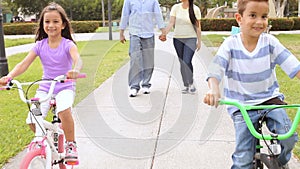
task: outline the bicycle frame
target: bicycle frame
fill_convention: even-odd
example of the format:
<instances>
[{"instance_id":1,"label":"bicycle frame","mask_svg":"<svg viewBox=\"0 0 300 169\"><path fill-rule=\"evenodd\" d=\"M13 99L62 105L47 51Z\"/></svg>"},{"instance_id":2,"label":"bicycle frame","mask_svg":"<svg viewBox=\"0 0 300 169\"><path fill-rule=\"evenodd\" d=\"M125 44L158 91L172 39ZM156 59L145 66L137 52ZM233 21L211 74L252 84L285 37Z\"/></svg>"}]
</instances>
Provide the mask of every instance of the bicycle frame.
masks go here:
<instances>
[{"instance_id":1,"label":"bicycle frame","mask_svg":"<svg viewBox=\"0 0 300 169\"><path fill-rule=\"evenodd\" d=\"M58 142L57 146L61 135L63 140L64 131L59 127L58 121L54 122L53 124L43 119L40 109L39 105L44 102L50 99L53 95L54 90L56 83L62 83L75 80L71 79L67 79L65 75L61 75L47 82L46 83L51 83L49 90L45 98L35 98L27 99L24 94L23 87L25 85L40 84L45 82L42 81L37 83L33 82L21 83L15 79L11 80L5 88L8 90L12 88L15 83L17 87L20 98L24 103L37 105L36 106L35 110L31 110L31 114L33 115L33 122L35 125L35 136L28 147L29 149L28 153L31 155L25 156L22 162L26 163L27 167L29 165L32 159L36 156L40 156L46 160L45 168L51 169L54 164L59 164L61 169L65 169L66 168L63 163L64 159L64 150L60 147L56 147L55 144L53 134L57 134ZM86 74L80 74L77 78L84 78ZM21 168L27 168L22 163L21 164ZM52 107L53 110L56 106L49 103ZM70 163L70 165L76 165L76 163ZM55 118L56 116L54 111Z\"/></svg>"},{"instance_id":2,"label":"bicycle frame","mask_svg":"<svg viewBox=\"0 0 300 169\"><path fill-rule=\"evenodd\" d=\"M263 167L262 163L264 163L268 168L273 169L277 169L281 168L278 162L277 163L277 158L281 152L281 148L279 144L278 145L278 140L283 140L287 139L292 136L295 132L300 120L300 104L282 105L258 105L254 106L250 105L244 105L238 102L239 101L229 100L219 100L219 104L222 105L229 105L236 106L240 111L249 130L252 135L257 139L256 148L256 153L254 156L254 160L253 164L255 169L262 169ZM247 112L249 110L256 110L267 109L271 110L276 108L293 109L297 109L296 115L293 121L292 125L290 129L287 133L283 134L278 134L272 133L267 135L262 133L260 128L257 129L260 131L257 131L252 122ZM260 152L261 147L263 146L260 146L259 140L268 140L272 142L269 146L267 145L269 151L269 155Z\"/></svg>"},{"instance_id":3,"label":"bicycle frame","mask_svg":"<svg viewBox=\"0 0 300 169\"><path fill-rule=\"evenodd\" d=\"M252 135L258 139L263 140L261 139L269 140L276 139L280 140L284 140L292 136L295 132L300 120L300 104L282 105L263 105L255 106L247 105L243 105L240 103L236 101L230 100L219 100L219 103L222 105L232 105L237 107L240 111ZM247 112L249 110L269 109L273 109L275 108L295 109L298 109L295 117L293 121L292 125L290 129L287 133L283 134L274 134L274 133L266 135L260 134L255 128Z\"/></svg>"}]
</instances>

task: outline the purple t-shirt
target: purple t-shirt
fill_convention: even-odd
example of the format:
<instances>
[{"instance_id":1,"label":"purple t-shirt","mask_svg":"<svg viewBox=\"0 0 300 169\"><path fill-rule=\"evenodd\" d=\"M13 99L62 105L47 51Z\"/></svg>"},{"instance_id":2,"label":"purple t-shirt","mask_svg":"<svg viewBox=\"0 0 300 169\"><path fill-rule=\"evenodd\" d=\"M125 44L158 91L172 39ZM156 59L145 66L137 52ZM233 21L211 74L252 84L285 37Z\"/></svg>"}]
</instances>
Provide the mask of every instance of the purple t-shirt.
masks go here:
<instances>
[{"instance_id":1,"label":"purple t-shirt","mask_svg":"<svg viewBox=\"0 0 300 169\"><path fill-rule=\"evenodd\" d=\"M72 69L72 58L70 54L70 49L75 45L73 41L69 40L70 39L62 38L62 39L59 46L56 48L51 48L48 44L48 38L44 39L36 42L36 43L32 50L39 56L43 67L43 79L52 79L60 75L65 75L68 71ZM64 83L57 83L54 91L54 95L61 91L67 89L75 90L75 83L71 82L68 82ZM48 92L51 83L45 83L40 85L38 90Z\"/></svg>"}]
</instances>

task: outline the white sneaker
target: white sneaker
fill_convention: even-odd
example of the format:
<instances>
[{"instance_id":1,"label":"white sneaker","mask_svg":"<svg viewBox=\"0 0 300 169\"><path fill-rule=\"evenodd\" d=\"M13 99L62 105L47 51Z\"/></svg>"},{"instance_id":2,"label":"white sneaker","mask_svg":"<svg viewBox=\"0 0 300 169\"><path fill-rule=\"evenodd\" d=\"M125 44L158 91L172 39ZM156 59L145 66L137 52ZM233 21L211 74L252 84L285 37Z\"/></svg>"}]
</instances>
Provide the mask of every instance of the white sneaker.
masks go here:
<instances>
[{"instance_id":1,"label":"white sneaker","mask_svg":"<svg viewBox=\"0 0 300 169\"><path fill-rule=\"evenodd\" d=\"M189 87L190 94L191 93L195 93L196 92L196 88L195 88L194 84L191 84Z\"/></svg>"},{"instance_id":2,"label":"white sneaker","mask_svg":"<svg viewBox=\"0 0 300 169\"><path fill-rule=\"evenodd\" d=\"M150 93L150 89L146 87L143 87L142 90L144 94L149 94Z\"/></svg>"},{"instance_id":3,"label":"white sneaker","mask_svg":"<svg viewBox=\"0 0 300 169\"><path fill-rule=\"evenodd\" d=\"M137 95L137 89L130 89L129 93L129 97L136 97Z\"/></svg>"},{"instance_id":4,"label":"white sneaker","mask_svg":"<svg viewBox=\"0 0 300 169\"><path fill-rule=\"evenodd\" d=\"M184 89L182 91L183 94L185 94L189 93L189 87L184 87Z\"/></svg>"}]
</instances>

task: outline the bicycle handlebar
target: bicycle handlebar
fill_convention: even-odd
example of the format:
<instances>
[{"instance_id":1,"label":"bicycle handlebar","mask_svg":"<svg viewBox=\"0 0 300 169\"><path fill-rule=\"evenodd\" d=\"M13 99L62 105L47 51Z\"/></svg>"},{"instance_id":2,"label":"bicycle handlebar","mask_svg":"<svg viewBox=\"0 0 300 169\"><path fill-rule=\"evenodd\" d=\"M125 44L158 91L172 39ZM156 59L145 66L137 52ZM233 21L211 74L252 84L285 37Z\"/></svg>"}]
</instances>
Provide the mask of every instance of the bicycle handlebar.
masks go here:
<instances>
[{"instance_id":1,"label":"bicycle handlebar","mask_svg":"<svg viewBox=\"0 0 300 169\"><path fill-rule=\"evenodd\" d=\"M219 100L219 104L222 105L231 105L237 107L240 111L244 119L246 124L252 135L258 139L272 140L273 139L284 140L292 136L295 132L300 120L300 104L282 105L244 105L238 102L239 101L229 100ZM267 135L259 133L255 128L247 112L247 110L251 110L268 109L274 109L276 108L282 108L287 109L289 108L294 109L298 109L295 117L294 118L292 125L290 129L287 133L283 134L274 134L274 133Z\"/></svg>"},{"instance_id":2,"label":"bicycle handlebar","mask_svg":"<svg viewBox=\"0 0 300 169\"><path fill-rule=\"evenodd\" d=\"M26 99L24 94L23 91L23 86L27 85L36 84L47 83L51 83L47 96L44 98L39 98L38 97L38 101L41 103L44 102L49 99L52 95L54 91L55 86L57 82L61 83L75 81L75 79L68 79L66 75L60 75L51 80L36 82L28 82L22 83L17 80L11 79L8 83L8 85L0 89L4 89L8 90L12 88L14 84L16 85L19 92L20 99L25 103L32 103L32 101L36 101L37 99L37 98L29 99ZM76 77L79 78L85 78L87 74L81 73Z\"/></svg>"}]
</instances>

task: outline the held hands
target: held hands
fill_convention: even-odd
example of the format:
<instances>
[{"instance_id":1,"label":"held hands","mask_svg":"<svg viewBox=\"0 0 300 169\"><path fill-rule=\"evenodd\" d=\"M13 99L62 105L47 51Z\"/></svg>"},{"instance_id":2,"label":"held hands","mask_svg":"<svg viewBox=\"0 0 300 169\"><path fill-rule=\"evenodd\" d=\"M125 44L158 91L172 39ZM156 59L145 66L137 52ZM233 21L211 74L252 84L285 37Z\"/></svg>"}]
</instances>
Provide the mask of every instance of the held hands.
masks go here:
<instances>
[{"instance_id":1,"label":"held hands","mask_svg":"<svg viewBox=\"0 0 300 169\"><path fill-rule=\"evenodd\" d=\"M162 33L159 37L159 41L160 40L163 42L167 40L166 36L167 35Z\"/></svg>"}]
</instances>

